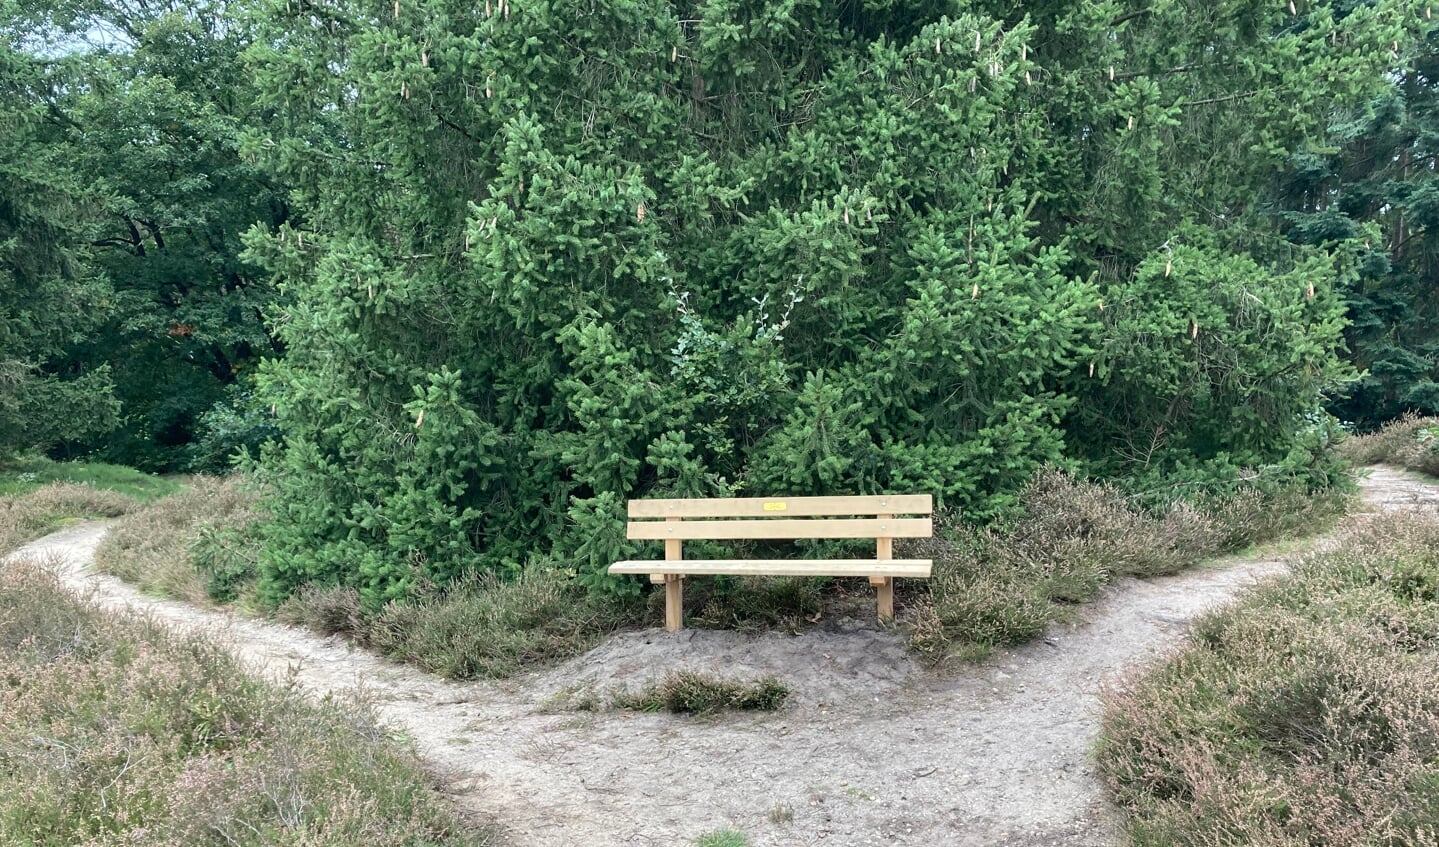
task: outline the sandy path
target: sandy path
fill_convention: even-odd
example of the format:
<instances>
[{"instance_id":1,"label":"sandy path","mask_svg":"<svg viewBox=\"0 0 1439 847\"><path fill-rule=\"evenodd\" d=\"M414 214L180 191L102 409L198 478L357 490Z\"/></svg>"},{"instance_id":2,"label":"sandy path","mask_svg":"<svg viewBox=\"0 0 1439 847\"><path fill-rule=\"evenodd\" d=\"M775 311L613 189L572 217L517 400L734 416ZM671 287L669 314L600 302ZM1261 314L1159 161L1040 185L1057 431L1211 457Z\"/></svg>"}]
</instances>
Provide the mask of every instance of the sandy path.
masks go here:
<instances>
[{"instance_id":1,"label":"sandy path","mask_svg":"<svg viewBox=\"0 0 1439 847\"><path fill-rule=\"evenodd\" d=\"M1112 845L1117 837L1088 755L1097 734L1100 687L1124 669L1173 645L1193 617L1285 567L1284 559L1231 558L1169 578L1120 581L1085 611L1086 622L1053 627L1045 638L940 678L915 666L895 637L857 625L795 636L688 630L672 637L658 630L624 634L560 668L499 683L448 683L301 630L142 596L122 582L85 571L106 526L88 522L30 544L15 555L56 556L70 584L106 607L138 609L186 630L216 635L259 670L280 678L292 673L301 685L317 693L363 688L388 723L411 738L444 775L459 804L499 823L512 845L680 845L709 830L742 830L754 845ZM612 712L544 714L538 707L553 694L579 684L633 684L684 666L740 674L774 672L792 687L793 701L779 713L706 719ZM1439 489L1393 468L1376 468L1362 483L1369 510L1439 506Z\"/></svg>"}]
</instances>

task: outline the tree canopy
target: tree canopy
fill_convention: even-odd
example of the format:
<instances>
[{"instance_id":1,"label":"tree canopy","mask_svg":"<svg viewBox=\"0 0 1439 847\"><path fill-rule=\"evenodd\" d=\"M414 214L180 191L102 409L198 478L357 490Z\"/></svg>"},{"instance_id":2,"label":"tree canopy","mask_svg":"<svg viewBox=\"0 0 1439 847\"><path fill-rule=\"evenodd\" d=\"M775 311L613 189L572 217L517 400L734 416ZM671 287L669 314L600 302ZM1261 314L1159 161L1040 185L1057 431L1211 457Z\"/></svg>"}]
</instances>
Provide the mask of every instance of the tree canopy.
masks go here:
<instances>
[{"instance_id":1,"label":"tree canopy","mask_svg":"<svg viewBox=\"0 0 1439 847\"><path fill-rule=\"evenodd\" d=\"M1069 462L1103 474L1232 473L1241 467L1311 464L1321 396L1348 372L1336 354L1357 246L1348 240L1316 250L1291 243L1266 216L1264 198L1295 152L1323 142L1329 114L1363 105L1386 89L1396 50L1425 26L1414 4L1145 3L601 3L585 9L439 1L288 3L261 5L249 54L262 106L274 116L243 145L295 188L307 221L249 242L292 299L279 327L288 355L266 366L266 381L290 435L271 461L282 511L268 579L278 593L306 580L352 580L378 600L474 565L506 569L549 551L575 559L583 577L603 584L602 567L622 553L623 501L638 495L922 490L978 519L996 512L1040 463Z\"/></svg>"},{"instance_id":2,"label":"tree canopy","mask_svg":"<svg viewBox=\"0 0 1439 847\"><path fill-rule=\"evenodd\" d=\"M54 269L64 266L107 293L89 300L85 325L71 325L45 367L106 378L116 407L103 426L82 425L94 415L62 412L70 426L41 425L25 443L59 444L151 470L183 469L194 463L193 448L204 415L246 377L261 354L278 352L263 322L263 308L276 298L263 273L241 259L241 233L256 225L272 227L290 215L286 193L272 178L238 157L238 130L256 116L241 53L251 37L243 19L227 4L89 2L46 4L10 0L4 7L13 60L27 75L15 75L32 130L8 139L24 152L6 160L36 176L29 202L68 209L65 229L38 236L52 256L31 252L32 262ZM73 298L81 290L66 282Z\"/></svg>"},{"instance_id":3,"label":"tree canopy","mask_svg":"<svg viewBox=\"0 0 1439 847\"><path fill-rule=\"evenodd\" d=\"M1439 149L1439 47L1432 32L1415 44L1415 54L1372 100L1334 115L1323 143L1298 152L1280 187L1281 214L1291 238L1301 243L1321 245L1363 238L1356 274L1344 288L1350 324L1345 333L1353 361L1365 373L1333 403L1335 414L1368 430L1409 410L1427 414L1439 413L1439 226L1439 181L1434 168Z\"/></svg>"},{"instance_id":4,"label":"tree canopy","mask_svg":"<svg viewBox=\"0 0 1439 847\"><path fill-rule=\"evenodd\" d=\"M118 410L109 371L104 366L87 369L65 356L69 342L91 331L110 294L104 278L86 262L87 253L78 236L84 221L82 186L66 163L49 154L54 132L43 103L47 80L44 64L8 39L0 39L0 459L18 449L101 434L116 426Z\"/></svg>"},{"instance_id":5,"label":"tree canopy","mask_svg":"<svg viewBox=\"0 0 1439 847\"><path fill-rule=\"evenodd\" d=\"M275 490L263 589L275 599L312 580L353 584L374 604L473 569L512 572L539 558L560 560L596 590L637 590L603 574L624 553L624 501L639 496L925 491L977 522L1003 514L1036 468L1051 463L1152 491L1274 474L1329 480L1327 403L1348 385L1346 418L1363 422L1431 401L1434 380L1427 242L1431 11L1414 0L862 3L616 0L586 5L438 0L272 0L200 4L6 0L5 151L0 199L3 359L0 412L15 418L24 393L71 391L96 407L45 438L155 468L205 464L232 447L278 435L256 468Z\"/></svg>"}]
</instances>

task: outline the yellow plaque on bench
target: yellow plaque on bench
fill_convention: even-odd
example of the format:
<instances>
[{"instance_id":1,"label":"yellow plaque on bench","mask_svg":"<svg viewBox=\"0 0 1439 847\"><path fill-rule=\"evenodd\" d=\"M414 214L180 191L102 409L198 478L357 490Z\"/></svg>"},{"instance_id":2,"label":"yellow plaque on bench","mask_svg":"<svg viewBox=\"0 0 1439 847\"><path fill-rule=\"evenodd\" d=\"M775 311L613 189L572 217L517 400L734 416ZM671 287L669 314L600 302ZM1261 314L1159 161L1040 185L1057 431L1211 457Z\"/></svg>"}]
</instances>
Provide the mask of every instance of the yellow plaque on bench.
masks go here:
<instances>
[{"instance_id":1,"label":"yellow plaque on bench","mask_svg":"<svg viewBox=\"0 0 1439 847\"><path fill-rule=\"evenodd\" d=\"M782 501L777 502L765 502L763 505L763 510L767 512L787 511L787 503Z\"/></svg>"}]
</instances>

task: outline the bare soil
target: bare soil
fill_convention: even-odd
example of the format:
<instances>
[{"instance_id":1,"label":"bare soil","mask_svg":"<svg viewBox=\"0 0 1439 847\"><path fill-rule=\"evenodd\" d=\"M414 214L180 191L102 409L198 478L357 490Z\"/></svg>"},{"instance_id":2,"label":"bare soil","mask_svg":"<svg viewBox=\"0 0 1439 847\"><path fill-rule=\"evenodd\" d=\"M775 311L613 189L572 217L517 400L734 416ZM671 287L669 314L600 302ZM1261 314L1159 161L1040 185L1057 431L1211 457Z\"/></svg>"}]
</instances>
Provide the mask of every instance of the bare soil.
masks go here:
<instances>
[{"instance_id":1,"label":"bare soil","mask_svg":"<svg viewBox=\"0 0 1439 847\"><path fill-rule=\"evenodd\" d=\"M1229 558L1168 578L1118 581L1075 622L1052 627L1043 639L940 674L918 666L895 635L854 620L795 636L690 630L671 635L658 630L624 633L560 667L500 682L450 683L306 631L141 595L125 583L86 571L106 525L85 522L17 550L16 556L55 557L71 586L105 607L135 609L181 629L219 637L259 671L320 694L359 692L433 764L458 805L500 826L509 845L682 845L707 832L728 828L746 833L752 845L1114 845L1120 836L1089 755L1099 728L1099 696L1105 684L1177 644L1191 620L1260 580L1282 573L1294 553ZM778 712L699 718L605 710L594 712L556 710L565 693L638 685L684 667L740 676L774 673L792 688L791 702ZM1378 467L1362 481L1366 509L1439 508L1439 487L1397 469Z\"/></svg>"}]
</instances>

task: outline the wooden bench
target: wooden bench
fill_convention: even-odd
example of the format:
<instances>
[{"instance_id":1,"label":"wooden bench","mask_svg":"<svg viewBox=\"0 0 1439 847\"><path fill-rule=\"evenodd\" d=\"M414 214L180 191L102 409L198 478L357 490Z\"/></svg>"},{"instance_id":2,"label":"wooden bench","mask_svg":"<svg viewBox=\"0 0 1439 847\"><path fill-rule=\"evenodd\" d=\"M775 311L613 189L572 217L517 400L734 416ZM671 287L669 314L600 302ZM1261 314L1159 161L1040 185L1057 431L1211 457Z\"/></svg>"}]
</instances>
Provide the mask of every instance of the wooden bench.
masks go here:
<instances>
[{"instance_id":1,"label":"wooden bench","mask_svg":"<svg viewBox=\"0 0 1439 847\"><path fill-rule=\"evenodd\" d=\"M652 582L666 585L666 630L675 631L682 627L683 577L696 575L863 576L876 588L879 619L893 619L893 581L896 577L929 578L932 564L928 559L893 559L893 538L929 537L933 534L931 495L881 495L867 496L631 500L628 504L628 539L665 541L665 559L621 561L609 567L611 574L649 574ZM682 547L684 540L743 540L852 539L875 538L875 559L741 559L685 560Z\"/></svg>"}]
</instances>

